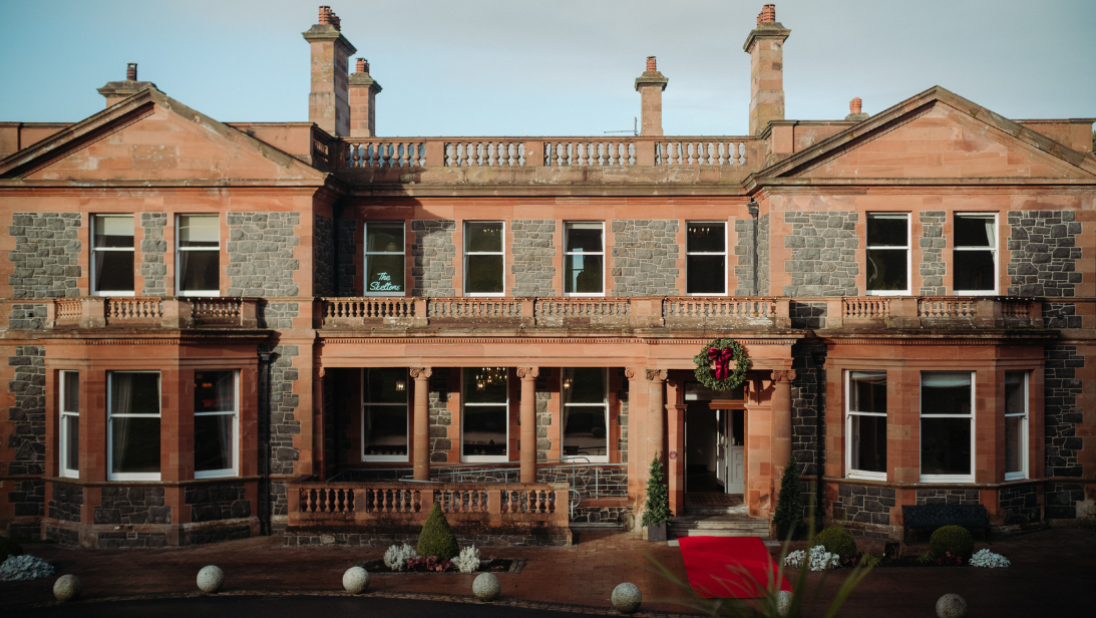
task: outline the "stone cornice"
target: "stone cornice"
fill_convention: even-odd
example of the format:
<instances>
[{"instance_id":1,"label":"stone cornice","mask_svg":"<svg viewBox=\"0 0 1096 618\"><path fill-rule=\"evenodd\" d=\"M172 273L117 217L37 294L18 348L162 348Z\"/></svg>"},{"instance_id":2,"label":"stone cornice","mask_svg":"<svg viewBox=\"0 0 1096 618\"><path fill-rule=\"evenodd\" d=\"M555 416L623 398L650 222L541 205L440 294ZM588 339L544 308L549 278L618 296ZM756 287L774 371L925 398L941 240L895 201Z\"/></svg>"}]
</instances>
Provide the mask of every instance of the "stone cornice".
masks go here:
<instances>
[{"instance_id":1,"label":"stone cornice","mask_svg":"<svg viewBox=\"0 0 1096 618\"><path fill-rule=\"evenodd\" d=\"M790 34L791 30L784 27L778 22L759 23L756 28L750 32L743 46L745 52L749 53L754 42L763 39L778 39L782 44Z\"/></svg>"}]
</instances>

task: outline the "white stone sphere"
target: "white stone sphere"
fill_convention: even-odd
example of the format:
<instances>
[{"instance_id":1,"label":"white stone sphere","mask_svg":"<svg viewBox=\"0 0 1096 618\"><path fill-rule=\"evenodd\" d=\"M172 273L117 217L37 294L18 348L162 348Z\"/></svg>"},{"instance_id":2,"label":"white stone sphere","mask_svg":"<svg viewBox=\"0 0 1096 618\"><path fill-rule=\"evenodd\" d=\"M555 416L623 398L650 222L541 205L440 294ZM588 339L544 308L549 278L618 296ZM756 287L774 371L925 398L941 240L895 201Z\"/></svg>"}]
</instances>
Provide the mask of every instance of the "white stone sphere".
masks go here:
<instances>
[{"instance_id":1,"label":"white stone sphere","mask_svg":"<svg viewBox=\"0 0 1096 618\"><path fill-rule=\"evenodd\" d=\"M364 568L357 566L353 566L344 573L342 580L343 585L346 591L352 594L361 594L369 587L370 575Z\"/></svg>"},{"instance_id":2,"label":"white stone sphere","mask_svg":"<svg viewBox=\"0 0 1096 618\"><path fill-rule=\"evenodd\" d=\"M968 614L968 607L966 601L960 596L956 594L945 594L937 601L936 608L936 615L940 618L966 618Z\"/></svg>"},{"instance_id":3,"label":"white stone sphere","mask_svg":"<svg viewBox=\"0 0 1096 618\"><path fill-rule=\"evenodd\" d=\"M55 583L53 587L53 592L57 600L63 603L73 601L80 595L82 588L79 578L74 575L68 574L60 577Z\"/></svg>"},{"instance_id":4,"label":"white stone sphere","mask_svg":"<svg viewBox=\"0 0 1096 618\"><path fill-rule=\"evenodd\" d=\"M622 583L615 587L612 593L611 598L612 603L619 613L624 614L632 614L638 610L642 602L642 595L640 590L635 584L627 583Z\"/></svg>"},{"instance_id":5,"label":"white stone sphere","mask_svg":"<svg viewBox=\"0 0 1096 618\"><path fill-rule=\"evenodd\" d=\"M493 573L482 573L474 579L472 587L473 593L480 601L487 602L494 601L500 596L501 586L499 579Z\"/></svg>"},{"instance_id":6,"label":"white stone sphere","mask_svg":"<svg viewBox=\"0 0 1096 618\"><path fill-rule=\"evenodd\" d=\"M782 616L787 615L791 605L794 594L790 591L782 590L778 593L777 602L778 613Z\"/></svg>"},{"instance_id":7,"label":"white stone sphere","mask_svg":"<svg viewBox=\"0 0 1096 618\"><path fill-rule=\"evenodd\" d=\"M213 565L209 565L200 570L197 577L197 583L198 587L203 593L210 594L216 594L222 589L224 582L224 572L218 567Z\"/></svg>"}]
</instances>

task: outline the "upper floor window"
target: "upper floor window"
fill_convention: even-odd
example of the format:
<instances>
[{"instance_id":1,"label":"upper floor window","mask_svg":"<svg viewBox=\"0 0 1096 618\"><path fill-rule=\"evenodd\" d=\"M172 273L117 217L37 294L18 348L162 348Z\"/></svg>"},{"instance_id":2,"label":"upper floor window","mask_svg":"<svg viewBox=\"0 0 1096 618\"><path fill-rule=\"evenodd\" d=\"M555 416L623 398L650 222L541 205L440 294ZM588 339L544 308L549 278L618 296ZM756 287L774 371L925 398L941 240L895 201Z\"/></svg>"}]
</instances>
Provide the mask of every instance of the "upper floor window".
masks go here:
<instances>
[{"instance_id":1,"label":"upper floor window","mask_svg":"<svg viewBox=\"0 0 1096 618\"><path fill-rule=\"evenodd\" d=\"M600 222L567 222L565 226L564 283L564 292L568 295L604 295L604 224Z\"/></svg>"},{"instance_id":2,"label":"upper floor window","mask_svg":"<svg viewBox=\"0 0 1096 618\"><path fill-rule=\"evenodd\" d=\"M850 477L886 479L887 463L887 372L847 371L846 376L846 468Z\"/></svg>"},{"instance_id":3,"label":"upper floor window","mask_svg":"<svg viewBox=\"0 0 1096 618\"><path fill-rule=\"evenodd\" d=\"M59 371L60 387L59 405L60 413L60 459L59 464L60 476L79 478L79 416L80 410L79 387L79 373L75 371Z\"/></svg>"},{"instance_id":4,"label":"upper floor window","mask_svg":"<svg viewBox=\"0 0 1096 618\"><path fill-rule=\"evenodd\" d=\"M407 379L408 369L402 368L368 368L362 370L362 461L377 461L406 462L408 458L408 438L409 428Z\"/></svg>"},{"instance_id":5,"label":"upper floor window","mask_svg":"<svg viewBox=\"0 0 1096 618\"><path fill-rule=\"evenodd\" d=\"M1020 371L1007 371L1005 375L1005 465L1005 480L1025 479L1028 475L1028 372Z\"/></svg>"},{"instance_id":6,"label":"upper floor window","mask_svg":"<svg viewBox=\"0 0 1096 618\"><path fill-rule=\"evenodd\" d=\"M954 219L953 244L953 265L954 271L953 288L957 295L996 294L998 285L997 268L997 216L993 213L987 214L956 214Z\"/></svg>"},{"instance_id":7,"label":"upper floor window","mask_svg":"<svg viewBox=\"0 0 1096 618\"><path fill-rule=\"evenodd\" d=\"M134 296L134 217L130 215L94 215L92 222L93 226L92 243L92 292L97 295Z\"/></svg>"},{"instance_id":8,"label":"upper floor window","mask_svg":"<svg viewBox=\"0 0 1096 618\"><path fill-rule=\"evenodd\" d=\"M481 296L504 296L504 224L500 221L469 221L464 224L464 290L466 295Z\"/></svg>"},{"instance_id":9,"label":"upper floor window","mask_svg":"<svg viewBox=\"0 0 1096 618\"><path fill-rule=\"evenodd\" d=\"M184 296L220 296L219 270L220 262L220 228L218 215L178 215L177 266L177 282L178 294Z\"/></svg>"},{"instance_id":10,"label":"upper floor window","mask_svg":"<svg viewBox=\"0 0 1096 618\"><path fill-rule=\"evenodd\" d=\"M909 215L904 213L867 213L867 293L871 295L901 295L910 293L910 272Z\"/></svg>"},{"instance_id":11,"label":"upper floor window","mask_svg":"<svg viewBox=\"0 0 1096 618\"><path fill-rule=\"evenodd\" d=\"M693 222L687 224L687 294L711 294L722 295L727 293L727 242L725 222Z\"/></svg>"},{"instance_id":12,"label":"upper floor window","mask_svg":"<svg viewBox=\"0 0 1096 618\"><path fill-rule=\"evenodd\" d=\"M366 222L365 230L365 294L381 296L403 296L405 291L405 231L403 222Z\"/></svg>"},{"instance_id":13,"label":"upper floor window","mask_svg":"<svg viewBox=\"0 0 1096 618\"><path fill-rule=\"evenodd\" d=\"M117 372L108 372L107 390L108 412L108 440L109 480L160 480L161 462L161 412L160 373L155 371Z\"/></svg>"},{"instance_id":14,"label":"upper floor window","mask_svg":"<svg viewBox=\"0 0 1096 618\"><path fill-rule=\"evenodd\" d=\"M232 370L218 371L195 371L194 376L194 452L195 478L206 478L236 475L238 458L237 422L238 416L238 373Z\"/></svg>"},{"instance_id":15,"label":"upper floor window","mask_svg":"<svg viewBox=\"0 0 1096 618\"><path fill-rule=\"evenodd\" d=\"M921 481L954 482L970 482L974 480L973 456L974 452L974 381L972 372L923 372L921 378Z\"/></svg>"},{"instance_id":16,"label":"upper floor window","mask_svg":"<svg viewBox=\"0 0 1096 618\"><path fill-rule=\"evenodd\" d=\"M563 457L583 457L593 462L608 462L608 391L607 370L603 368L565 368L562 373L563 427Z\"/></svg>"},{"instance_id":17,"label":"upper floor window","mask_svg":"<svg viewBox=\"0 0 1096 618\"><path fill-rule=\"evenodd\" d=\"M509 422L508 369L501 367L463 368L462 385L462 435L461 452L462 462L508 461Z\"/></svg>"}]
</instances>

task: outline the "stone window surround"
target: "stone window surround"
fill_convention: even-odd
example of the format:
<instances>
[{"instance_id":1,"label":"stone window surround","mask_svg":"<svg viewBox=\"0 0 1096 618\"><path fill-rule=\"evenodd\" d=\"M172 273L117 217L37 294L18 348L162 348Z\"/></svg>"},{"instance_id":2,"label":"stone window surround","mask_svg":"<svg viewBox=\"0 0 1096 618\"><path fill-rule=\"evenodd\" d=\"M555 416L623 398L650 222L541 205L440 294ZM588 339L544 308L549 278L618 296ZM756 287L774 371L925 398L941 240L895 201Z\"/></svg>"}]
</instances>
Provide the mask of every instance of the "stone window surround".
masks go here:
<instances>
[{"instance_id":1,"label":"stone window surround","mask_svg":"<svg viewBox=\"0 0 1096 618\"><path fill-rule=\"evenodd\" d=\"M516 455L515 449L511 448L513 439L515 435L517 408L520 404L520 391L515 395L515 388L520 389L520 380L516 374L516 368L512 367L504 368L507 382L506 393L506 401L492 404L471 404L466 402L464 387L465 383L464 376L465 372L474 371L478 367L463 367L456 372L459 382L460 404L460 439L455 443L460 463L499 463L511 461ZM501 456L491 455L464 455L464 432L465 408L470 405L474 407L490 405L506 407L506 443L507 447L506 454Z\"/></svg>"},{"instance_id":2,"label":"stone window surround","mask_svg":"<svg viewBox=\"0 0 1096 618\"><path fill-rule=\"evenodd\" d=\"M411 378L409 373L405 379L405 388L406 398L404 406L405 412L407 449L405 455L366 455L365 450L365 420L368 408L373 405L385 405L390 406L399 404L372 404L366 402L365 385L365 374L370 368L361 368L359 387L360 421L359 452L362 463L382 462L397 463L409 463L413 447L412 440L412 406L414 399L414 390L416 386L416 380Z\"/></svg>"},{"instance_id":3,"label":"stone window surround","mask_svg":"<svg viewBox=\"0 0 1096 618\"><path fill-rule=\"evenodd\" d=\"M361 247L363 263L361 276L362 286L362 295L368 297L403 297L408 294L407 277L407 263L411 257L408 239L408 220L377 220L364 220L362 226L362 238ZM368 226L370 222L377 223L400 223L403 227L403 235L404 239L403 252L405 263L404 272L400 274L403 278L401 284L402 290L398 292L377 291L372 293L368 288L369 283L366 279L368 275L370 253L368 249ZM383 254L386 252L373 252Z\"/></svg>"},{"instance_id":4,"label":"stone window surround","mask_svg":"<svg viewBox=\"0 0 1096 618\"><path fill-rule=\"evenodd\" d=\"M913 250L914 246L913 239L913 213L906 211L874 211L870 210L865 213L864 244L865 250L864 277L865 285L864 289L867 296L907 296L912 294L913 284ZM905 290L869 290L867 284L870 278L870 270L867 260L867 253L875 248L869 244L867 228L870 224L872 217L878 215L892 216L897 215L904 215L907 226L907 239L904 249L906 253L906 280L907 286ZM878 249L896 250L900 247L886 247L882 246Z\"/></svg>"},{"instance_id":5,"label":"stone window surround","mask_svg":"<svg viewBox=\"0 0 1096 618\"><path fill-rule=\"evenodd\" d=\"M561 452L561 459L568 460L568 456L562 453L565 446L565 436L566 426L565 417L568 406L593 408L600 407L605 411L605 442L606 454L601 456L593 455L576 455L575 458L584 458L591 463L609 463L611 450L610 405L609 391L610 391L609 368L575 368L563 367L559 373L559 384L561 396L559 420L559 448ZM564 383L565 372L569 369L599 369L605 373L605 390L603 404L568 404L563 402L562 394L568 386Z\"/></svg>"},{"instance_id":6,"label":"stone window surround","mask_svg":"<svg viewBox=\"0 0 1096 618\"><path fill-rule=\"evenodd\" d=\"M88 284L90 294L94 296L121 297L137 296L135 290L123 291L102 291L95 289L96 274L99 267L99 255L105 252L122 252L127 251L131 254L133 267L136 271L137 248L136 243L136 231L134 231L133 244L129 249L97 247L95 243L95 228L97 220L110 218L117 219L126 218L130 219L131 227L136 227L137 218L134 214L99 213L90 215L89 244L91 248L91 255L89 263L90 274Z\"/></svg>"},{"instance_id":7,"label":"stone window surround","mask_svg":"<svg viewBox=\"0 0 1096 618\"><path fill-rule=\"evenodd\" d=\"M233 375L233 409L231 414L232 418L232 469L223 469L203 471L195 470L194 479L231 478L238 477L240 468L240 389L240 370L230 370ZM194 415L212 416L212 413L199 413L195 410ZM195 438L195 450L197 450L197 442Z\"/></svg>"},{"instance_id":8,"label":"stone window surround","mask_svg":"<svg viewBox=\"0 0 1096 618\"><path fill-rule=\"evenodd\" d=\"M950 288L954 296L998 296L1001 285L1001 253L1002 237L999 213L994 212L956 211L951 214L951 224L950 228L951 234L944 233L945 242L950 245L952 256L952 273L950 277L952 284ZM969 291L963 290L956 290L954 285L955 269L958 262L956 255L964 251L981 249L976 247L959 247L955 235L955 223L958 218L965 216L985 217L988 215L993 216L993 226L995 231L994 244L992 248L994 263L994 290Z\"/></svg>"},{"instance_id":9,"label":"stone window surround","mask_svg":"<svg viewBox=\"0 0 1096 618\"><path fill-rule=\"evenodd\" d=\"M842 377L844 397L842 405L843 409L845 434L848 438L845 442L845 462L846 478L855 479L880 480L886 480L887 473L855 470L852 465L853 442L852 437L852 425L853 417L859 415L874 416L881 416L877 413L856 412L850 411L851 399L851 376L854 371L859 371L875 373L883 373L886 379L886 371L874 371L869 369L847 370L842 371ZM880 415L887 419L886 413Z\"/></svg>"},{"instance_id":10,"label":"stone window surround","mask_svg":"<svg viewBox=\"0 0 1096 618\"><path fill-rule=\"evenodd\" d=\"M1005 412L1006 426L1005 431L1006 441L1008 434L1007 422L1008 417L1021 417L1020 447L1022 455L1021 460L1021 470L1012 472L1008 471L1006 453L1005 460L1005 481L1024 480L1029 477L1030 463L1030 452L1029 448L1030 436L1030 410L1031 392L1030 383L1031 371L1007 371L1006 378L1008 373L1020 373L1022 377L1023 414L1008 414L1007 408Z\"/></svg>"},{"instance_id":11,"label":"stone window surround","mask_svg":"<svg viewBox=\"0 0 1096 618\"><path fill-rule=\"evenodd\" d=\"M65 417L75 417L79 429L80 413L79 388L80 372L73 370L63 370L58 372L58 396L57 400L59 417L58 430L59 437L58 444L58 476L78 479L80 476L77 463L77 468L69 467L72 462L68 461L68 448L71 437L68 432L68 424ZM66 409L67 394L66 377L71 374L75 374L77 382L77 392L78 402L75 410Z\"/></svg>"},{"instance_id":12,"label":"stone window surround","mask_svg":"<svg viewBox=\"0 0 1096 618\"><path fill-rule=\"evenodd\" d=\"M114 415L111 410L114 395L112 383L113 374L155 374L157 378L157 386L159 394L159 404L156 417L160 422L160 433L162 438L164 433L163 418L164 389L162 372L158 370L146 370L123 369L106 371L106 403L105 416L107 425L106 438L106 472L108 481L160 481L162 477L162 471L152 472L123 472L117 473L112 471L114 459L113 441L114 423ZM139 414L139 418L153 418L148 414ZM161 468L163 458L161 452Z\"/></svg>"},{"instance_id":13,"label":"stone window surround","mask_svg":"<svg viewBox=\"0 0 1096 618\"><path fill-rule=\"evenodd\" d=\"M684 281L680 283L679 287L684 286L686 296L710 297L730 296L731 283L730 278L730 256L732 252L730 245L731 239L731 228L734 224L735 219L723 220L701 219L695 220L689 219L684 221L685 225L681 228L684 234L684 241L682 249L685 264L682 270ZM724 226L724 249L722 253L724 260L724 293L692 293L688 291L688 283L689 255L721 255L716 253L689 253L688 248L688 228L694 224L718 224ZM741 219L752 226L752 217Z\"/></svg>"},{"instance_id":14,"label":"stone window surround","mask_svg":"<svg viewBox=\"0 0 1096 618\"><path fill-rule=\"evenodd\" d=\"M607 244L608 239L605 221L601 220L561 220L562 234L561 252L562 258L562 275L564 279L560 289L564 297L603 297L607 295L609 267ZM602 292L566 292L566 277L568 277L567 264L567 255L582 255L582 252L574 253L569 251L567 236L568 226L572 223L598 223L601 227L601 249L600 253L591 252L586 255L600 255L602 259Z\"/></svg>"},{"instance_id":15,"label":"stone window surround","mask_svg":"<svg viewBox=\"0 0 1096 618\"><path fill-rule=\"evenodd\" d=\"M174 214L175 234L175 247L174 251L175 267L175 291L177 296L190 296L217 297L221 296L221 288L224 284L223 270L226 264L225 247L224 237L228 226L227 220L222 218L220 213L198 213L178 212ZM188 250L181 247L181 219L185 216L214 217L218 218L218 227L220 231L217 250L219 255L218 290L182 290L183 278L181 253ZM204 250L211 251L212 247Z\"/></svg>"},{"instance_id":16,"label":"stone window surround","mask_svg":"<svg viewBox=\"0 0 1096 618\"><path fill-rule=\"evenodd\" d=\"M459 288L463 297L505 297L508 279L508 262L512 260L508 260L509 248L512 244L511 231L511 226L508 219L465 219L456 221L460 224L456 227L460 233L460 266L458 273L462 280L462 284ZM497 293L487 292L468 292L467 287L468 283L465 274L468 270L468 255L497 255L502 255L501 275L502 279L502 292ZM469 225L477 223L498 223L502 224L501 237L501 252L480 252L470 253L467 249L467 230ZM456 237L453 244L456 244Z\"/></svg>"}]
</instances>

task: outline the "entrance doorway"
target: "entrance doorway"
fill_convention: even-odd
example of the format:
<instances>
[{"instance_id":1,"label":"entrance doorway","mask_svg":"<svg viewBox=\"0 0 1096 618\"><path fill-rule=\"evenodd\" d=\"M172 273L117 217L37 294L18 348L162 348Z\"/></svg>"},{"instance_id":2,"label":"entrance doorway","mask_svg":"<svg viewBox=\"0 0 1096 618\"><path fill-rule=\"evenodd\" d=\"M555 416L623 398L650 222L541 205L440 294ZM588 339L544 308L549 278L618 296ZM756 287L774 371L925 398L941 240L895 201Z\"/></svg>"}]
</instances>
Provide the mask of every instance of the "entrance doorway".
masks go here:
<instances>
[{"instance_id":1,"label":"entrance doorway","mask_svg":"<svg viewBox=\"0 0 1096 618\"><path fill-rule=\"evenodd\" d=\"M731 506L742 503L745 484L745 446L747 425L744 387L728 392L714 392L696 383L686 383L685 448L685 505Z\"/></svg>"}]
</instances>

